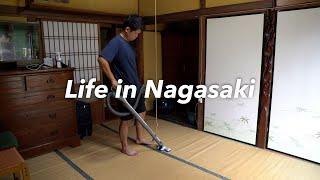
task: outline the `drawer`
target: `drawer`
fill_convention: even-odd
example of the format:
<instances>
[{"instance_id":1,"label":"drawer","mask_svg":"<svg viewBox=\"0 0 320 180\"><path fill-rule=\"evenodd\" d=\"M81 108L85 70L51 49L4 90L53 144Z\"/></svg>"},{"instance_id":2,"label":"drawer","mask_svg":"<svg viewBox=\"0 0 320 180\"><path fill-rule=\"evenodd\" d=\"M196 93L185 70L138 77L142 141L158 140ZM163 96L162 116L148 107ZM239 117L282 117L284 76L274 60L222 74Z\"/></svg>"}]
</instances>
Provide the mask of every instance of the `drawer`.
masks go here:
<instances>
[{"instance_id":1,"label":"drawer","mask_svg":"<svg viewBox=\"0 0 320 180\"><path fill-rule=\"evenodd\" d=\"M36 110L41 111L45 111L49 109L53 110L56 109L60 109L64 108L75 107L75 101L74 99L58 100L52 103L48 102L42 102L34 104L29 104L21 105L19 104L21 103L23 104L23 99L22 99L15 105L11 105L9 106L4 103L0 104L0 118L4 117L4 115L9 115L13 113L20 112L28 112Z\"/></svg>"},{"instance_id":2,"label":"drawer","mask_svg":"<svg viewBox=\"0 0 320 180\"><path fill-rule=\"evenodd\" d=\"M25 84L25 80L23 76L12 77L10 76L1 76L0 81L0 97L2 96L6 96L12 94L21 93L25 92L26 89Z\"/></svg>"},{"instance_id":3,"label":"drawer","mask_svg":"<svg viewBox=\"0 0 320 180\"><path fill-rule=\"evenodd\" d=\"M69 80L73 80L73 75L74 74L65 72L66 73L54 73L48 74L34 75L30 75L26 76L26 90L29 91L39 91L53 89L57 89L61 88L65 89L67 85L67 81Z\"/></svg>"},{"instance_id":4,"label":"drawer","mask_svg":"<svg viewBox=\"0 0 320 180\"><path fill-rule=\"evenodd\" d=\"M39 126L31 129L27 129L22 131L14 132L19 144L19 149L24 149L36 146L38 146L58 140L63 139L70 137L75 136L77 131L75 126L69 126L71 127L65 126L60 126L57 124L52 123L44 126Z\"/></svg>"},{"instance_id":5,"label":"drawer","mask_svg":"<svg viewBox=\"0 0 320 180\"><path fill-rule=\"evenodd\" d=\"M1 129L2 130L9 130L13 132L16 132L40 127L44 127L49 124L53 123L62 126L76 126L76 117L75 108L71 107L70 108L56 109L48 109L44 111L35 110L30 112L20 112L16 113L8 114L4 117L1 117L0 123Z\"/></svg>"},{"instance_id":6,"label":"drawer","mask_svg":"<svg viewBox=\"0 0 320 180\"><path fill-rule=\"evenodd\" d=\"M41 103L55 103L58 101L65 100L64 95L65 97L65 90L61 89L57 90L43 91L42 92L28 93L18 94L14 96L8 96L0 97L0 101L2 102L6 102L6 106L12 108L10 107L15 108L18 106L36 105L36 104Z\"/></svg>"},{"instance_id":7,"label":"drawer","mask_svg":"<svg viewBox=\"0 0 320 180\"><path fill-rule=\"evenodd\" d=\"M24 80L24 76L0 76L0 84L7 82L18 81L23 81Z\"/></svg>"}]
</instances>

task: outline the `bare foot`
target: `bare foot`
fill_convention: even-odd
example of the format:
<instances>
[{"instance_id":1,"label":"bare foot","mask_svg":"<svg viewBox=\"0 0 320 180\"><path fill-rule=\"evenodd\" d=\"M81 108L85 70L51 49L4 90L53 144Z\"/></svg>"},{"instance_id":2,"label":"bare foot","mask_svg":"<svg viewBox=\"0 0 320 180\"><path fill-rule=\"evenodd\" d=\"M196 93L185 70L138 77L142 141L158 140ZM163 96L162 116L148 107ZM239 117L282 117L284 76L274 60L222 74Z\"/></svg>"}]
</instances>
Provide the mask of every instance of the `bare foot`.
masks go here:
<instances>
[{"instance_id":1,"label":"bare foot","mask_svg":"<svg viewBox=\"0 0 320 180\"><path fill-rule=\"evenodd\" d=\"M138 152L134 150L130 149L122 149L121 152L129 156L134 156L138 155Z\"/></svg>"},{"instance_id":2,"label":"bare foot","mask_svg":"<svg viewBox=\"0 0 320 180\"><path fill-rule=\"evenodd\" d=\"M144 139L138 140L137 138L136 142L137 144L144 145L152 145L152 143L151 142Z\"/></svg>"}]
</instances>

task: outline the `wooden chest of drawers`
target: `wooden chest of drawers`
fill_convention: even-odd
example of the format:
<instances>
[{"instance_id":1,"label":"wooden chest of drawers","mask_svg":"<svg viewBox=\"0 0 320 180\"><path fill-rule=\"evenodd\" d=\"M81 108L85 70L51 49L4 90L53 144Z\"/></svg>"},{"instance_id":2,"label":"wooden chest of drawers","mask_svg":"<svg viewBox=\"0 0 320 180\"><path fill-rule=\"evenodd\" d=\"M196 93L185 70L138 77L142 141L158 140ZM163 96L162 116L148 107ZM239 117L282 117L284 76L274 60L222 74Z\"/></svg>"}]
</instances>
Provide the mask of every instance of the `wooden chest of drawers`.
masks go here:
<instances>
[{"instance_id":1,"label":"wooden chest of drawers","mask_svg":"<svg viewBox=\"0 0 320 180\"><path fill-rule=\"evenodd\" d=\"M58 148L66 146L76 146L80 145L80 140L77 134L77 127L75 105L75 100L64 98L67 80L73 80L73 69L67 68L65 69L56 69L33 71L9 71L0 73L0 132L8 130L14 133L18 140L20 153L25 157L29 157L41 154L52 150Z\"/></svg>"}]
</instances>

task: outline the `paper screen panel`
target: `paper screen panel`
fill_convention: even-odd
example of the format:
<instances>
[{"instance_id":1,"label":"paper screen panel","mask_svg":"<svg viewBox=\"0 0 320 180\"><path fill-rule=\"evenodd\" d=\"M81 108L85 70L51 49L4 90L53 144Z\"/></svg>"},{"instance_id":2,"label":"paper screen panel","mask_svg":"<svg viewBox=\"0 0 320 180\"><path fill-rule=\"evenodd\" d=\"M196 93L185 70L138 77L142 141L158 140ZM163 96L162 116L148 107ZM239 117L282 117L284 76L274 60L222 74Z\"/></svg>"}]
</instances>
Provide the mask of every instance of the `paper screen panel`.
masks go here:
<instances>
[{"instance_id":1,"label":"paper screen panel","mask_svg":"<svg viewBox=\"0 0 320 180\"><path fill-rule=\"evenodd\" d=\"M223 99L219 97L214 99L206 98L205 103L205 107L204 130L216 134L248 143L255 144L256 138L257 121L259 98L260 75L262 56L263 32L263 28L264 14L256 14L250 15L208 19L207 22L207 34L206 67L206 85L218 84L220 87L225 84L230 84L235 88L236 78L241 78L243 84L249 84L252 78L256 80L254 94L253 98Z\"/></svg>"},{"instance_id":2,"label":"paper screen panel","mask_svg":"<svg viewBox=\"0 0 320 180\"><path fill-rule=\"evenodd\" d=\"M274 73L270 121L268 144L268 148L273 149L320 163L320 83L320 77L319 79L320 68L320 8L280 12L279 11L278 18L276 44Z\"/></svg>"}]
</instances>

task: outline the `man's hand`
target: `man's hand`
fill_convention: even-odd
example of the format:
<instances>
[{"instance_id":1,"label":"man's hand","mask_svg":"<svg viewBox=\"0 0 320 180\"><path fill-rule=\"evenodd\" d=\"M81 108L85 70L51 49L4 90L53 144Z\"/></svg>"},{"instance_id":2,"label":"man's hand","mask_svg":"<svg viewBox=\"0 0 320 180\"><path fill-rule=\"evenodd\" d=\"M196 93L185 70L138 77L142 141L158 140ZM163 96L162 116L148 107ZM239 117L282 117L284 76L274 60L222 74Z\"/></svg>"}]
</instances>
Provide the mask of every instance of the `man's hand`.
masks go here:
<instances>
[{"instance_id":1,"label":"man's hand","mask_svg":"<svg viewBox=\"0 0 320 180\"><path fill-rule=\"evenodd\" d=\"M99 56L98 61L103 71L108 78L111 82L111 90L116 90L117 84L118 86L118 83L113 74L110 68L109 62L102 57L100 57Z\"/></svg>"},{"instance_id":2,"label":"man's hand","mask_svg":"<svg viewBox=\"0 0 320 180\"><path fill-rule=\"evenodd\" d=\"M111 81L111 88L112 90L116 90L118 84L117 79L116 81L115 79Z\"/></svg>"}]
</instances>

